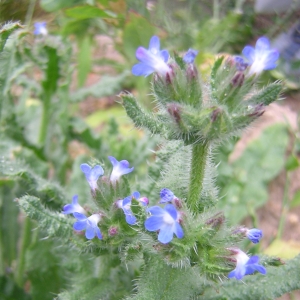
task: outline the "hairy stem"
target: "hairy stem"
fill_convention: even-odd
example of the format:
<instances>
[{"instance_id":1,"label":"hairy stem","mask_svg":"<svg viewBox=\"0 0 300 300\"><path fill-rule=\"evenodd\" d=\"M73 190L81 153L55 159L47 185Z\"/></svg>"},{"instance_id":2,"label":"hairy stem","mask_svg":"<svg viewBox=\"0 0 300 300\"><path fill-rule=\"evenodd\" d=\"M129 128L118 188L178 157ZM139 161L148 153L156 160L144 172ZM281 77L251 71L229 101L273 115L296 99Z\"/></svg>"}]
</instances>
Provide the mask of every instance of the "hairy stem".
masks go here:
<instances>
[{"instance_id":1,"label":"hairy stem","mask_svg":"<svg viewBox=\"0 0 300 300\"><path fill-rule=\"evenodd\" d=\"M282 204L282 210L278 228L277 235L277 239L280 239L282 236L284 229L285 222L287 214L289 210L289 195L288 195L290 184L290 173L291 172L287 171L287 176L284 188L284 192Z\"/></svg>"},{"instance_id":2,"label":"hairy stem","mask_svg":"<svg viewBox=\"0 0 300 300\"><path fill-rule=\"evenodd\" d=\"M50 96L46 93L45 97L43 99L43 103L41 121L40 129L39 134L39 138L38 140L42 147L44 146L47 134L47 132L49 121L50 98Z\"/></svg>"},{"instance_id":3,"label":"hairy stem","mask_svg":"<svg viewBox=\"0 0 300 300\"><path fill-rule=\"evenodd\" d=\"M201 207L199 202L203 186L203 181L204 177L207 158L209 146L207 142L203 144L197 144L193 145L192 152L192 156L190 174L190 179L188 195L187 203L192 212L196 214L202 211L204 207Z\"/></svg>"},{"instance_id":4,"label":"hairy stem","mask_svg":"<svg viewBox=\"0 0 300 300\"><path fill-rule=\"evenodd\" d=\"M23 228L22 237L18 259L16 272L15 275L15 279L19 287L23 287L24 281L24 276L25 258L26 252L31 242L31 237L32 221L27 216L24 221Z\"/></svg>"}]
</instances>

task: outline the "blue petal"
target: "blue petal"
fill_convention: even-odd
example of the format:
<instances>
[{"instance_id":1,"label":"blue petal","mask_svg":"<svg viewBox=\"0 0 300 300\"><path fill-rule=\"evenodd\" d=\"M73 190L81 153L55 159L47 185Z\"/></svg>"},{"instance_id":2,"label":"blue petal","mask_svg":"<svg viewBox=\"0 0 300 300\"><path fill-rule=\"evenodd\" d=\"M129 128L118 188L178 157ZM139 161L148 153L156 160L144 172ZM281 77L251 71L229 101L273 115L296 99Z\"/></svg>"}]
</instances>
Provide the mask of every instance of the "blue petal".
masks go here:
<instances>
[{"instance_id":1,"label":"blue petal","mask_svg":"<svg viewBox=\"0 0 300 300\"><path fill-rule=\"evenodd\" d=\"M69 214L73 213L73 204L68 204L63 207L63 212L61 213L65 214Z\"/></svg>"},{"instance_id":2,"label":"blue petal","mask_svg":"<svg viewBox=\"0 0 300 300\"><path fill-rule=\"evenodd\" d=\"M108 156L109 159L113 166L114 168L117 164L118 166L118 161L116 160L117 159L111 156Z\"/></svg>"},{"instance_id":3,"label":"blue petal","mask_svg":"<svg viewBox=\"0 0 300 300\"><path fill-rule=\"evenodd\" d=\"M178 219L177 218L177 211L175 207L171 204L168 204L165 206L165 210L171 215L174 220Z\"/></svg>"},{"instance_id":4,"label":"blue petal","mask_svg":"<svg viewBox=\"0 0 300 300\"><path fill-rule=\"evenodd\" d=\"M171 202L174 198L174 193L170 190L166 188L164 188L160 191L160 195L161 199L160 203Z\"/></svg>"},{"instance_id":5,"label":"blue petal","mask_svg":"<svg viewBox=\"0 0 300 300\"><path fill-rule=\"evenodd\" d=\"M246 46L243 50L242 52L244 56L248 59L248 60L251 65L254 61L255 57L255 51L253 47L251 46Z\"/></svg>"},{"instance_id":6,"label":"blue petal","mask_svg":"<svg viewBox=\"0 0 300 300\"><path fill-rule=\"evenodd\" d=\"M95 229L92 227L88 226L86 229L86 231L85 235L87 239L93 239L95 236Z\"/></svg>"},{"instance_id":7,"label":"blue petal","mask_svg":"<svg viewBox=\"0 0 300 300\"><path fill-rule=\"evenodd\" d=\"M133 171L134 169L134 167L130 168L129 167L129 162L127 160L123 160L119 162L119 167L123 175L127 174Z\"/></svg>"},{"instance_id":8,"label":"blue petal","mask_svg":"<svg viewBox=\"0 0 300 300\"><path fill-rule=\"evenodd\" d=\"M263 266L259 265L255 265L255 267L256 271L260 272L260 273L265 275L267 273L265 268Z\"/></svg>"},{"instance_id":9,"label":"blue petal","mask_svg":"<svg viewBox=\"0 0 300 300\"><path fill-rule=\"evenodd\" d=\"M144 63L145 64L149 66L152 66L155 62L156 57L158 56L152 53L148 50L142 47L139 47L136 51L136 57L139 61Z\"/></svg>"},{"instance_id":10,"label":"blue petal","mask_svg":"<svg viewBox=\"0 0 300 300\"><path fill-rule=\"evenodd\" d=\"M246 264L248 265L255 264L259 262L259 257L257 256L251 256L247 262Z\"/></svg>"},{"instance_id":11,"label":"blue petal","mask_svg":"<svg viewBox=\"0 0 300 300\"><path fill-rule=\"evenodd\" d=\"M153 36L150 40L149 45L149 50L155 52L155 53L159 51L160 47L160 41L158 37L157 36Z\"/></svg>"},{"instance_id":12,"label":"blue petal","mask_svg":"<svg viewBox=\"0 0 300 300\"><path fill-rule=\"evenodd\" d=\"M261 37L257 40L256 44L255 49L260 52L262 51L266 51L266 50L270 49L270 43L268 38L266 37Z\"/></svg>"},{"instance_id":13,"label":"blue petal","mask_svg":"<svg viewBox=\"0 0 300 300\"><path fill-rule=\"evenodd\" d=\"M74 195L72 199L72 204L78 204L78 195Z\"/></svg>"},{"instance_id":14,"label":"blue petal","mask_svg":"<svg viewBox=\"0 0 300 300\"><path fill-rule=\"evenodd\" d=\"M132 193L132 197L136 199L139 199L140 197L140 193L137 191L136 191Z\"/></svg>"},{"instance_id":15,"label":"blue petal","mask_svg":"<svg viewBox=\"0 0 300 300\"><path fill-rule=\"evenodd\" d=\"M161 52L160 50L160 55L166 64L168 62L169 58L169 52L166 50L162 50Z\"/></svg>"},{"instance_id":16,"label":"blue petal","mask_svg":"<svg viewBox=\"0 0 300 300\"><path fill-rule=\"evenodd\" d=\"M125 218L127 223L130 225L135 225L137 220L135 216L132 214L129 215L129 214L124 215L126 216Z\"/></svg>"},{"instance_id":17,"label":"blue petal","mask_svg":"<svg viewBox=\"0 0 300 300\"><path fill-rule=\"evenodd\" d=\"M178 222L175 222L175 229L174 233L176 234L177 238L181 239L182 238L184 237L184 232L181 226Z\"/></svg>"},{"instance_id":18,"label":"blue petal","mask_svg":"<svg viewBox=\"0 0 300 300\"><path fill-rule=\"evenodd\" d=\"M96 234L98 238L98 239L102 239L102 235L100 230L99 227L96 227L95 230Z\"/></svg>"},{"instance_id":19,"label":"blue petal","mask_svg":"<svg viewBox=\"0 0 300 300\"><path fill-rule=\"evenodd\" d=\"M167 226L163 226L160 230L158 237L158 239L160 242L165 244L170 242L173 238L172 224Z\"/></svg>"},{"instance_id":20,"label":"blue petal","mask_svg":"<svg viewBox=\"0 0 300 300\"><path fill-rule=\"evenodd\" d=\"M185 55L184 54L183 60L184 62L189 64L193 63L198 53L198 51L197 50L189 49Z\"/></svg>"},{"instance_id":21,"label":"blue petal","mask_svg":"<svg viewBox=\"0 0 300 300\"><path fill-rule=\"evenodd\" d=\"M122 204L123 208L124 207L128 204L131 203L132 198L130 197L132 196L127 196L129 197L124 198Z\"/></svg>"},{"instance_id":22,"label":"blue petal","mask_svg":"<svg viewBox=\"0 0 300 300\"><path fill-rule=\"evenodd\" d=\"M231 271L228 275L228 279L229 278L235 277L235 270Z\"/></svg>"},{"instance_id":23,"label":"blue petal","mask_svg":"<svg viewBox=\"0 0 300 300\"><path fill-rule=\"evenodd\" d=\"M124 214L125 214L126 222L131 225L134 225L135 224L137 219L136 218L133 214L131 210L129 209L123 208Z\"/></svg>"},{"instance_id":24,"label":"blue petal","mask_svg":"<svg viewBox=\"0 0 300 300\"><path fill-rule=\"evenodd\" d=\"M163 218L159 216L150 216L145 222L145 228L149 231L156 231L158 230L164 225Z\"/></svg>"},{"instance_id":25,"label":"blue petal","mask_svg":"<svg viewBox=\"0 0 300 300\"><path fill-rule=\"evenodd\" d=\"M103 175L104 174L104 170L103 169L100 165L95 165L97 166L94 166L90 173L90 179L93 180L97 181L99 177Z\"/></svg>"},{"instance_id":26,"label":"blue petal","mask_svg":"<svg viewBox=\"0 0 300 300\"><path fill-rule=\"evenodd\" d=\"M73 226L74 229L80 231L85 229L86 227L86 222L84 221L78 221L74 223Z\"/></svg>"},{"instance_id":27,"label":"blue petal","mask_svg":"<svg viewBox=\"0 0 300 300\"><path fill-rule=\"evenodd\" d=\"M86 221L87 219L87 218L84 214L76 212L73 213L73 214L75 218L79 220L80 221Z\"/></svg>"},{"instance_id":28,"label":"blue petal","mask_svg":"<svg viewBox=\"0 0 300 300\"><path fill-rule=\"evenodd\" d=\"M276 61L278 60L280 55L279 52L280 51L275 50L271 50L273 51L270 51L265 61L265 65L264 70L271 70L277 67Z\"/></svg>"},{"instance_id":29,"label":"blue petal","mask_svg":"<svg viewBox=\"0 0 300 300\"><path fill-rule=\"evenodd\" d=\"M139 64L135 64L132 68L132 74L136 76L145 76L145 77L155 72L154 68L144 63L137 63Z\"/></svg>"},{"instance_id":30,"label":"blue petal","mask_svg":"<svg viewBox=\"0 0 300 300\"><path fill-rule=\"evenodd\" d=\"M153 215L159 216L163 216L165 213L165 212L161 207L157 206L152 206L154 207L150 207L146 210L149 212Z\"/></svg>"},{"instance_id":31,"label":"blue petal","mask_svg":"<svg viewBox=\"0 0 300 300\"><path fill-rule=\"evenodd\" d=\"M81 164L80 167L83 173L87 176L89 176L90 172L91 172L91 168L88 164L84 163L85 164Z\"/></svg>"}]
</instances>

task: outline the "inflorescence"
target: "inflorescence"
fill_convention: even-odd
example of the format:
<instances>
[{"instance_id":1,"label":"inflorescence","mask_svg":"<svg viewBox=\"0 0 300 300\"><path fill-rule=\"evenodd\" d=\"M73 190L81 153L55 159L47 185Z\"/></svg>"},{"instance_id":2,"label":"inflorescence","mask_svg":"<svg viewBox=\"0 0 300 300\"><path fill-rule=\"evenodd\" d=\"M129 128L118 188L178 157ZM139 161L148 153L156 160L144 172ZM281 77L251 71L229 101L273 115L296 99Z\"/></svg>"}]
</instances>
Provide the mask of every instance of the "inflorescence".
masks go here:
<instances>
[{"instance_id":1,"label":"inflorescence","mask_svg":"<svg viewBox=\"0 0 300 300\"><path fill-rule=\"evenodd\" d=\"M188 206L179 198L168 187L160 190L160 198L154 206L149 206L149 201L147 197L141 197L140 193L136 191L122 199L118 198L111 201L109 211L122 210L124 214L127 226L157 233L157 240L164 245L171 243L175 236L179 239L183 239L188 231L186 224L185 216L191 216ZM245 78L255 78L264 70L270 70L275 68L279 54L277 50L271 49L269 41L266 37L260 37L257 42L255 48L247 45L242 52L244 57L236 56L225 61L225 65L234 65L235 73L231 81L232 87L237 88L243 85ZM136 57L140 62L132 67L132 73L137 76L147 76L155 72L154 81L165 83L167 90L175 75L176 63L171 59L167 50L160 50L160 40L156 35L150 39L149 48L139 47L136 52ZM78 204L78 195L74 195L72 203L64 206L62 214L72 214L77 220L72 227L77 231L85 231L86 238L90 240L95 237L105 240L106 236L101 234L100 225L108 217L104 211L91 214ZM236 263L236 268L228 274L229 278L235 277L238 281L246 275L252 274L256 271L266 275L266 269L259 263L259 256L249 256L237 247L223 249L229 253L228 261ZM110 190L117 190L121 184L122 176L131 173L134 169L127 160L118 161L115 157L108 156L113 168L108 181L103 177L102 181L109 185ZM104 169L99 165L91 166L85 163L80 166L90 187L93 197L102 192L99 182L100 177L104 175ZM197 76L197 71L194 64L198 51L190 48L182 58L182 62L186 65L186 77L190 80L194 80ZM187 127L183 122L184 115L180 104L175 103L167 103L167 111L174 119L177 127L185 133ZM262 231L258 229L239 228L232 231L231 235L242 238L247 238L254 244L258 243L262 237ZM216 123L219 116L226 113L220 108L207 109L207 112L211 117L207 120L211 123ZM214 217L206 221L205 225L216 228L224 222L224 215L219 213ZM243 115L244 118L261 116L264 104L258 103L248 115ZM108 235L111 239L118 234L118 226L111 226L108 230ZM207 125L201 123L199 128ZM206 134L211 129L207 128Z\"/></svg>"}]
</instances>

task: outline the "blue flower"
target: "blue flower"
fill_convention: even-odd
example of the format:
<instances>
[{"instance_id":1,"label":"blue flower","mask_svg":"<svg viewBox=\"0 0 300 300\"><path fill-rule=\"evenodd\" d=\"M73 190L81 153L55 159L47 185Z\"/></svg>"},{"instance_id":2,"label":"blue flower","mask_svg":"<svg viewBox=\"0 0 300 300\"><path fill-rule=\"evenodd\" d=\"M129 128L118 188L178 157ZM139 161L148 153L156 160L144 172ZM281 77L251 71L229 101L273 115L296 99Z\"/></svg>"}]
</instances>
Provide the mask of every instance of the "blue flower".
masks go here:
<instances>
[{"instance_id":1,"label":"blue flower","mask_svg":"<svg viewBox=\"0 0 300 300\"><path fill-rule=\"evenodd\" d=\"M175 197L174 193L170 190L166 188L163 188L160 192L160 197L161 199L159 203L161 203L172 202Z\"/></svg>"},{"instance_id":2,"label":"blue flower","mask_svg":"<svg viewBox=\"0 0 300 300\"><path fill-rule=\"evenodd\" d=\"M140 197L140 193L138 191L134 191L132 195L127 197L122 200L117 201L116 204L120 209L121 207L125 215L126 221L128 224L132 225L136 224L137 219L136 218L133 213L131 209L131 202L133 198L140 202L142 204L140 205L147 206L148 204L148 199L145 197Z\"/></svg>"},{"instance_id":3,"label":"blue flower","mask_svg":"<svg viewBox=\"0 0 300 300\"><path fill-rule=\"evenodd\" d=\"M99 222L101 218L99 214L94 214L89 217L87 217L84 215L80 213L75 212L73 215L78 221L74 223L73 228L78 231L85 230L87 230L86 231L85 235L87 239L92 239L96 236L100 239L102 239L102 235L100 230L98 226L98 222Z\"/></svg>"},{"instance_id":4,"label":"blue flower","mask_svg":"<svg viewBox=\"0 0 300 300\"><path fill-rule=\"evenodd\" d=\"M103 168L99 165L94 166L93 168L87 164L81 164L80 167L82 171L85 175L86 179L88 182L90 186L93 191L98 188L97 182L100 176L101 176L105 173L104 172Z\"/></svg>"},{"instance_id":5,"label":"blue flower","mask_svg":"<svg viewBox=\"0 0 300 300\"><path fill-rule=\"evenodd\" d=\"M149 231L155 231L159 230L158 239L161 243L165 244L170 242L173 238L173 233L179 238L183 238L184 234L183 230L180 224L178 223L177 218L178 215L175 207L171 204L167 204L164 209L158 206L149 207L148 211L151 215L145 222L145 228Z\"/></svg>"},{"instance_id":6,"label":"blue flower","mask_svg":"<svg viewBox=\"0 0 300 300\"><path fill-rule=\"evenodd\" d=\"M138 76L147 76L155 72L156 72L162 76L166 76L167 73L171 70L167 63L169 58L169 54L167 50L160 50L160 42L158 36L154 36L150 39L149 48L148 50L143 47L139 47L136 51L136 57L140 62L132 67L132 71L133 75Z\"/></svg>"},{"instance_id":7,"label":"blue flower","mask_svg":"<svg viewBox=\"0 0 300 300\"><path fill-rule=\"evenodd\" d=\"M249 256L245 253L239 249L235 249L234 251L235 255L234 254L236 261L236 268L228 274L228 278L233 278L234 276L237 280L241 280L245 275L249 275L255 273L253 272L257 271L263 274L266 274L266 270L263 266L258 264L259 260L259 256L253 256L249 258Z\"/></svg>"},{"instance_id":8,"label":"blue flower","mask_svg":"<svg viewBox=\"0 0 300 300\"><path fill-rule=\"evenodd\" d=\"M275 49L271 49L269 40L265 37L262 37L257 40L255 48L251 46L246 46L243 50L242 52L249 62L251 66L249 71L249 75L262 73L261 72L264 70L269 70L273 69L277 66L276 63L279 57L279 51Z\"/></svg>"},{"instance_id":9,"label":"blue flower","mask_svg":"<svg viewBox=\"0 0 300 300\"><path fill-rule=\"evenodd\" d=\"M244 60L245 59L239 56L235 56L234 58L237 70L239 71L243 71L250 65Z\"/></svg>"},{"instance_id":10,"label":"blue flower","mask_svg":"<svg viewBox=\"0 0 300 300\"><path fill-rule=\"evenodd\" d=\"M78 195L74 195L71 204L68 204L63 207L63 214L69 214L77 212L80 213L84 213L85 211L82 207L82 206L78 204Z\"/></svg>"},{"instance_id":11,"label":"blue flower","mask_svg":"<svg viewBox=\"0 0 300 300\"><path fill-rule=\"evenodd\" d=\"M185 63L192 64L194 61L199 51L193 49L189 49L185 55L183 56L183 60Z\"/></svg>"},{"instance_id":12,"label":"blue flower","mask_svg":"<svg viewBox=\"0 0 300 300\"><path fill-rule=\"evenodd\" d=\"M130 168L129 166L129 162L126 160L119 161L115 158L111 156L108 157L113 166L113 169L110 177L110 181L114 184L119 180L121 176L129 173L133 171L134 169L134 167Z\"/></svg>"},{"instance_id":13,"label":"blue flower","mask_svg":"<svg viewBox=\"0 0 300 300\"><path fill-rule=\"evenodd\" d=\"M34 25L35 28L33 33L35 34L33 35L47 35L48 33L46 26L46 22L38 22L34 23Z\"/></svg>"},{"instance_id":14,"label":"blue flower","mask_svg":"<svg viewBox=\"0 0 300 300\"><path fill-rule=\"evenodd\" d=\"M259 243L259 242L263 235L262 232L262 230L254 228L252 229L247 229L246 231L246 235L249 240L253 243L255 243L253 244Z\"/></svg>"}]
</instances>

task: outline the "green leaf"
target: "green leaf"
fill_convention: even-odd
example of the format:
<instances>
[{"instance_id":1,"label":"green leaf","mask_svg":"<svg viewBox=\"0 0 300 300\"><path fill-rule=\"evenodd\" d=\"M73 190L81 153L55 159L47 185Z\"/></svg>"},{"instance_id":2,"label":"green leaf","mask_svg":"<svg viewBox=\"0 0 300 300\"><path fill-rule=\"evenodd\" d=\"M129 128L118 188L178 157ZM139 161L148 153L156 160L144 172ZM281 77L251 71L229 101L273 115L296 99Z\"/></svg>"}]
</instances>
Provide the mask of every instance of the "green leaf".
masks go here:
<instances>
[{"instance_id":1,"label":"green leaf","mask_svg":"<svg viewBox=\"0 0 300 300\"><path fill-rule=\"evenodd\" d=\"M147 300L151 299L160 300L170 300L168 299L177 300L188 299L196 294L203 291L203 283L204 279L200 277L200 271L196 268L173 268L167 265L157 257L153 257L147 264L140 280L138 281L137 286L138 293L134 296L126 299L127 300Z\"/></svg>"},{"instance_id":2,"label":"green leaf","mask_svg":"<svg viewBox=\"0 0 300 300\"><path fill-rule=\"evenodd\" d=\"M63 0L65 1L57 0L41 0L40 3L41 8L46 11L48 12L52 12L57 11L70 6L78 4L84 1L80 0Z\"/></svg>"},{"instance_id":3,"label":"green leaf","mask_svg":"<svg viewBox=\"0 0 300 300\"><path fill-rule=\"evenodd\" d=\"M287 171L292 171L298 168L300 164L299 165L299 161L298 158L294 155L293 154L288 157L286 162L285 167Z\"/></svg>"},{"instance_id":4,"label":"green leaf","mask_svg":"<svg viewBox=\"0 0 300 300\"><path fill-rule=\"evenodd\" d=\"M64 286L66 289L66 283L67 279L65 275L65 270L61 266L60 257L56 255L55 250L58 251L53 247L58 247L52 241L48 240L43 240L36 243L27 250L26 255L26 265L25 267L27 276L30 281L30 293L33 299L40 299L49 300L53 299L53 294L57 294Z\"/></svg>"},{"instance_id":5,"label":"green leaf","mask_svg":"<svg viewBox=\"0 0 300 300\"><path fill-rule=\"evenodd\" d=\"M48 46L44 46L47 54L48 60L46 69L45 74L45 78L42 83L43 88L45 93L50 96L51 95L55 92L57 88L57 84L60 76L59 71L59 57L57 52L57 48L52 47Z\"/></svg>"},{"instance_id":6,"label":"green leaf","mask_svg":"<svg viewBox=\"0 0 300 300\"><path fill-rule=\"evenodd\" d=\"M78 54L78 83L79 87L83 86L86 80L88 73L90 72L92 60L91 62L91 46L92 46L91 42L91 38L89 35L85 35L85 36L79 39L77 44L79 49Z\"/></svg>"},{"instance_id":7,"label":"green leaf","mask_svg":"<svg viewBox=\"0 0 300 300\"><path fill-rule=\"evenodd\" d=\"M0 29L0 54L3 50L7 40L12 33L16 30L24 27L18 22L10 23L10 22L6 24Z\"/></svg>"},{"instance_id":8,"label":"green leaf","mask_svg":"<svg viewBox=\"0 0 300 300\"><path fill-rule=\"evenodd\" d=\"M53 236L62 237L66 240L73 235L73 220L62 214L58 212L51 211L44 206L39 198L27 195L22 197L17 200L19 205L31 219L36 220L41 228L49 235L47 236Z\"/></svg>"},{"instance_id":9,"label":"green leaf","mask_svg":"<svg viewBox=\"0 0 300 300\"><path fill-rule=\"evenodd\" d=\"M295 194L292 200L290 205L292 209L293 208L296 207L300 205L300 190L298 190Z\"/></svg>"},{"instance_id":10,"label":"green leaf","mask_svg":"<svg viewBox=\"0 0 300 300\"><path fill-rule=\"evenodd\" d=\"M71 101L76 102L82 101L83 100L87 97L89 96L93 96L99 98L106 96L114 95L116 93L121 90L122 84L127 77L129 73L129 72L126 71L117 76L104 76L96 83L88 87L84 87L79 89L72 93L70 97Z\"/></svg>"},{"instance_id":11,"label":"green leaf","mask_svg":"<svg viewBox=\"0 0 300 300\"><path fill-rule=\"evenodd\" d=\"M126 23L123 33L123 50L125 54L129 60L129 62L136 62L135 54L136 50L139 46L143 46L148 48L149 40L153 36L155 32L155 28L149 23L147 19L135 13L131 12L130 11L128 20Z\"/></svg>"},{"instance_id":12,"label":"green leaf","mask_svg":"<svg viewBox=\"0 0 300 300\"><path fill-rule=\"evenodd\" d=\"M283 266L279 267L267 267L267 274L264 276L260 274L246 276L243 278L243 282L237 280L231 279L227 281L217 289L210 289L197 299L214 300L250 300L257 299L272 300L284 294L300 288L300 255L289 261Z\"/></svg>"},{"instance_id":13,"label":"green leaf","mask_svg":"<svg viewBox=\"0 0 300 300\"><path fill-rule=\"evenodd\" d=\"M83 19L94 18L111 18L115 16L111 13L106 12L103 10L99 8L93 6L87 5L81 5L83 6L79 6L72 8L66 9L65 13L67 17L70 17L83 20Z\"/></svg>"}]
</instances>

